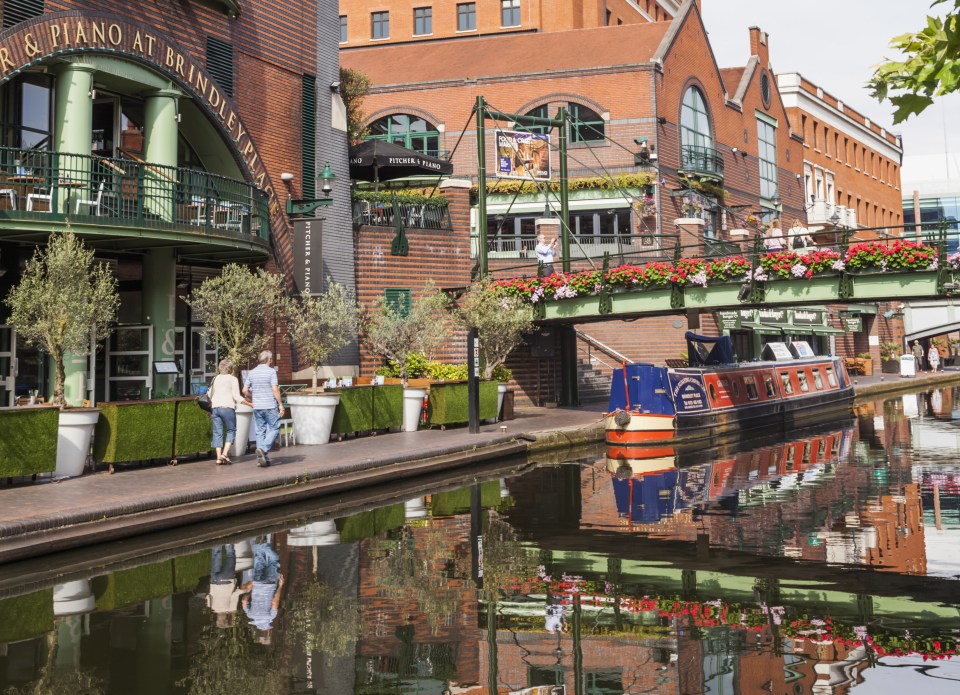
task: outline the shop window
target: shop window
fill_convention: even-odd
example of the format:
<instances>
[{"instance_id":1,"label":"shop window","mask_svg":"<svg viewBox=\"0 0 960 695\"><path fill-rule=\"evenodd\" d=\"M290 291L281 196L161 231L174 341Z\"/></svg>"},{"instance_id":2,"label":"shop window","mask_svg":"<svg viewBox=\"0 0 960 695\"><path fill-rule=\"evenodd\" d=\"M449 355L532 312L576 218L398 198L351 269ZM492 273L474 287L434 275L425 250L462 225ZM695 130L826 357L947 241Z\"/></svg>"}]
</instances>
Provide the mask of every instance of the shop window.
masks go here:
<instances>
[{"instance_id":1,"label":"shop window","mask_svg":"<svg viewBox=\"0 0 960 695\"><path fill-rule=\"evenodd\" d=\"M436 126L417 116L408 114L396 114L376 120L370 127L371 139L381 139L432 156L439 156L439 133Z\"/></svg>"},{"instance_id":2,"label":"shop window","mask_svg":"<svg viewBox=\"0 0 960 695\"><path fill-rule=\"evenodd\" d=\"M44 12L44 0L6 0L3 4L3 29L7 29L31 18L41 16Z\"/></svg>"},{"instance_id":3,"label":"shop window","mask_svg":"<svg viewBox=\"0 0 960 695\"><path fill-rule=\"evenodd\" d=\"M799 387L801 392L809 392L809 385L806 373L803 371L798 371L797 375L798 379Z\"/></svg>"},{"instance_id":4,"label":"shop window","mask_svg":"<svg viewBox=\"0 0 960 695\"><path fill-rule=\"evenodd\" d=\"M784 395L790 395L794 393L793 387L789 372L784 371L780 373L781 382L783 390Z\"/></svg>"},{"instance_id":5,"label":"shop window","mask_svg":"<svg viewBox=\"0 0 960 695\"><path fill-rule=\"evenodd\" d=\"M212 37L207 37L206 54L207 69L220 87L224 94L232 98L234 94L234 51L231 43Z\"/></svg>"},{"instance_id":6,"label":"shop window","mask_svg":"<svg viewBox=\"0 0 960 695\"><path fill-rule=\"evenodd\" d=\"M746 393L749 400L753 401L758 399L758 391L756 385L755 378L752 376L745 376L743 379Z\"/></svg>"},{"instance_id":7,"label":"shop window","mask_svg":"<svg viewBox=\"0 0 960 695\"><path fill-rule=\"evenodd\" d=\"M825 368L829 385L832 387L837 387L837 382L833 367L829 366Z\"/></svg>"},{"instance_id":8,"label":"shop window","mask_svg":"<svg viewBox=\"0 0 960 695\"><path fill-rule=\"evenodd\" d=\"M816 390L823 390L823 382L821 374L819 369L812 370L814 383Z\"/></svg>"},{"instance_id":9,"label":"shop window","mask_svg":"<svg viewBox=\"0 0 960 695\"><path fill-rule=\"evenodd\" d=\"M476 30L476 3L472 2L470 3L461 3L457 4L457 31L472 31Z\"/></svg>"}]
</instances>

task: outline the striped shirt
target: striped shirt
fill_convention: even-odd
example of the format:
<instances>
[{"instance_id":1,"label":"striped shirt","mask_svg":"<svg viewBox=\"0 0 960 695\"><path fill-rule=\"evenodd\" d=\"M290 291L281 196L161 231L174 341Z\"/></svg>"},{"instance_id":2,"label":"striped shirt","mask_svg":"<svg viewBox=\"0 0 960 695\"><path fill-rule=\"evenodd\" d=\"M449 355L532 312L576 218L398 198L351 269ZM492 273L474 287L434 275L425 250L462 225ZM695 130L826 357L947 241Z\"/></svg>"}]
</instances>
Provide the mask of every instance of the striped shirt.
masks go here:
<instances>
[{"instance_id":1,"label":"striped shirt","mask_svg":"<svg viewBox=\"0 0 960 695\"><path fill-rule=\"evenodd\" d=\"M276 370L266 364L261 364L248 373L244 385L244 389L249 389L254 410L260 410L273 409L277 408L277 401L274 395L272 387L278 385L278 379Z\"/></svg>"}]
</instances>

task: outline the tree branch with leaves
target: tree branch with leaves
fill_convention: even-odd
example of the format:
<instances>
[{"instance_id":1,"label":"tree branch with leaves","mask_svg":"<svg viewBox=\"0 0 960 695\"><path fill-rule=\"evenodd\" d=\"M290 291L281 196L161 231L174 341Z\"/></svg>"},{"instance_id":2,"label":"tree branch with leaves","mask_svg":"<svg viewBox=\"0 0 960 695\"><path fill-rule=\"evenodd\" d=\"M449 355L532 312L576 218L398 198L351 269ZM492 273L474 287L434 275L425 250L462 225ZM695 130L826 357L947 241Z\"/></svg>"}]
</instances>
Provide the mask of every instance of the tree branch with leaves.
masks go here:
<instances>
[{"instance_id":1,"label":"tree branch with leaves","mask_svg":"<svg viewBox=\"0 0 960 695\"><path fill-rule=\"evenodd\" d=\"M345 106L347 118L347 141L349 146L360 144L369 134L369 128L364 124L365 116L362 108L364 99L370 93L371 81L367 76L359 71L346 68L340 68L340 94Z\"/></svg>"},{"instance_id":2,"label":"tree branch with leaves","mask_svg":"<svg viewBox=\"0 0 960 695\"><path fill-rule=\"evenodd\" d=\"M326 291L316 296L305 293L290 303L288 321L288 333L301 359L310 364L313 370L312 381L312 390L317 391L318 369L338 350L348 344L357 331L358 313L354 295L349 289L329 279Z\"/></svg>"},{"instance_id":3,"label":"tree branch with leaves","mask_svg":"<svg viewBox=\"0 0 960 695\"><path fill-rule=\"evenodd\" d=\"M41 348L49 354L55 365L53 403L62 407L66 405L64 393L66 354L89 355L92 335L99 341L106 337L107 328L114 322L119 305L117 281L106 264L94 262L94 250L89 249L71 232L51 235L46 247L38 248L26 268L19 284L10 290L5 302L11 311L9 321L27 343Z\"/></svg>"},{"instance_id":4,"label":"tree branch with leaves","mask_svg":"<svg viewBox=\"0 0 960 695\"><path fill-rule=\"evenodd\" d=\"M484 364L484 379L490 379L495 368L504 363L512 350L522 342L524 335L532 331L534 327L533 313L529 303L508 295L501 289L483 281L473 283L457 304L454 313L458 323L466 329L476 328L479 340L481 356Z\"/></svg>"}]
</instances>

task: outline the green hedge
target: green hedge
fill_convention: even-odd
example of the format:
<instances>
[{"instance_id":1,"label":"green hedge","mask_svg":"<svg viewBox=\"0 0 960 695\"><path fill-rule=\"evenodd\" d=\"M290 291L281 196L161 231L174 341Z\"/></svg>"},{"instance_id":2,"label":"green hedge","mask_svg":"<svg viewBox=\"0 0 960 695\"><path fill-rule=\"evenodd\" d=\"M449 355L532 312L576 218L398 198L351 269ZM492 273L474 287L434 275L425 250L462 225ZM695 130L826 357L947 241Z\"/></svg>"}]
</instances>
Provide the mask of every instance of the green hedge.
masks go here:
<instances>
[{"instance_id":1,"label":"green hedge","mask_svg":"<svg viewBox=\"0 0 960 695\"><path fill-rule=\"evenodd\" d=\"M471 487L465 487L456 490L431 494L430 507L433 516L451 516L470 512ZM498 506L501 500L499 480L483 482L480 487L481 501L481 508L493 508Z\"/></svg>"},{"instance_id":2,"label":"green hedge","mask_svg":"<svg viewBox=\"0 0 960 695\"><path fill-rule=\"evenodd\" d=\"M431 384L430 391L428 413L428 426L444 425L465 423L469 422L468 405L468 387L466 382ZM491 419L497 417L497 381L480 381L480 419Z\"/></svg>"},{"instance_id":3,"label":"green hedge","mask_svg":"<svg viewBox=\"0 0 960 695\"><path fill-rule=\"evenodd\" d=\"M0 600L0 644L15 642L40 636L54 629L53 596L52 587L28 594Z\"/></svg>"},{"instance_id":4,"label":"green hedge","mask_svg":"<svg viewBox=\"0 0 960 695\"><path fill-rule=\"evenodd\" d=\"M95 431L94 448L94 460L103 463L138 461L160 458L169 458L173 450L173 431L177 402L171 399L153 401L131 402L110 402L97 405L101 411Z\"/></svg>"},{"instance_id":5,"label":"green hedge","mask_svg":"<svg viewBox=\"0 0 960 695\"><path fill-rule=\"evenodd\" d=\"M365 432L378 429L384 429L402 426L403 387L398 385L376 386L365 386L343 389L333 422L332 433Z\"/></svg>"},{"instance_id":6,"label":"green hedge","mask_svg":"<svg viewBox=\"0 0 960 695\"><path fill-rule=\"evenodd\" d=\"M201 578L208 576L211 568L212 549L206 549L193 554L177 557L173 559L174 592L180 592L191 591L196 588Z\"/></svg>"},{"instance_id":7,"label":"green hedge","mask_svg":"<svg viewBox=\"0 0 960 695\"><path fill-rule=\"evenodd\" d=\"M36 473L53 472L56 466L56 460L59 412L59 408L19 408L0 411L0 475L5 477L29 475Z\"/></svg>"},{"instance_id":8,"label":"green hedge","mask_svg":"<svg viewBox=\"0 0 960 695\"><path fill-rule=\"evenodd\" d=\"M373 537L386 531L403 526L405 522L405 508L403 502L395 505L380 508L335 520L341 539L341 543L347 543Z\"/></svg>"},{"instance_id":9,"label":"green hedge","mask_svg":"<svg viewBox=\"0 0 960 695\"><path fill-rule=\"evenodd\" d=\"M111 574L94 578L92 584L97 610L106 611L112 610L147 600L173 595L173 572L171 559L160 562L115 572Z\"/></svg>"},{"instance_id":10,"label":"green hedge","mask_svg":"<svg viewBox=\"0 0 960 695\"><path fill-rule=\"evenodd\" d=\"M200 408L196 403L196 397L176 400L176 435L173 448L175 456L181 456L198 453L206 453L211 450L212 430L212 420L208 413Z\"/></svg>"}]
</instances>

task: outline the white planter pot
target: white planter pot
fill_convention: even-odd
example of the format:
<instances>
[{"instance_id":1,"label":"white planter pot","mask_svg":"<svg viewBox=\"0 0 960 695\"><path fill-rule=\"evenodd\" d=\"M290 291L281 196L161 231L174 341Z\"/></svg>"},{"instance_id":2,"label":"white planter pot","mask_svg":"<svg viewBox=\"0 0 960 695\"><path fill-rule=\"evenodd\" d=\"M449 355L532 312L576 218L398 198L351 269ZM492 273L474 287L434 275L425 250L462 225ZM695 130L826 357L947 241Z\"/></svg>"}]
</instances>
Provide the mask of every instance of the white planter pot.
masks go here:
<instances>
[{"instance_id":1,"label":"white planter pot","mask_svg":"<svg viewBox=\"0 0 960 695\"><path fill-rule=\"evenodd\" d=\"M405 502L405 520L414 520L428 517L428 510L425 503L425 498L420 497Z\"/></svg>"},{"instance_id":2,"label":"white planter pot","mask_svg":"<svg viewBox=\"0 0 960 695\"><path fill-rule=\"evenodd\" d=\"M407 432L414 432L418 430L423 404L423 400L427 395L427 389L422 387L405 387L403 391L403 424L402 431Z\"/></svg>"},{"instance_id":3,"label":"white planter pot","mask_svg":"<svg viewBox=\"0 0 960 695\"><path fill-rule=\"evenodd\" d=\"M503 404L504 396L508 389L508 385L504 382L500 382L497 386L497 414L495 420L499 419L501 416L502 408Z\"/></svg>"},{"instance_id":4,"label":"white planter pot","mask_svg":"<svg viewBox=\"0 0 960 695\"><path fill-rule=\"evenodd\" d=\"M325 520L311 523L301 527L290 529L287 539L287 544L291 546L326 546L339 544L340 536L334 520Z\"/></svg>"},{"instance_id":5,"label":"white planter pot","mask_svg":"<svg viewBox=\"0 0 960 695\"><path fill-rule=\"evenodd\" d=\"M245 571L253 568L254 561L252 546L249 541L239 541L234 543L236 563L235 567L237 571Z\"/></svg>"},{"instance_id":6,"label":"white planter pot","mask_svg":"<svg viewBox=\"0 0 960 695\"><path fill-rule=\"evenodd\" d=\"M64 616L92 612L95 607L95 598L91 589L89 580L75 580L68 582L54 585L53 592L53 608L55 616Z\"/></svg>"},{"instance_id":7,"label":"white planter pot","mask_svg":"<svg viewBox=\"0 0 960 695\"><path fill-rule=\"evenodd\" d=\"M74 477L82 474L89 452L94 429L99 417L100 411L95 409L71 409L60 411L58 433L57 456L55 473L56 477Z\"/></svg>"},{"instance_id":8,"label":"white planter pot","mask_svg":"<svg viewBox=\"0 0 960 695\"><path fill-rule=\"evenodd\" d=\"M246 453L252 426L253 416L253 408L239 403L236 408L236 431L233 449L233 455L242 455Z\"/></svg>"},{"instance_id":9,"label":"white planter pot","mask_svg":"<svg viewBox=\"0 0 960 695\"><path fill-rule=\"evenodd\" d=\"M340 399L340 392L331 392L327 393L311 394L296 393L288 394L287 401L291 407L291 415L293 420L296 439L299 444L311 445L324 444L329 442L335 411Z\"/></svg>"}]
</instances>

